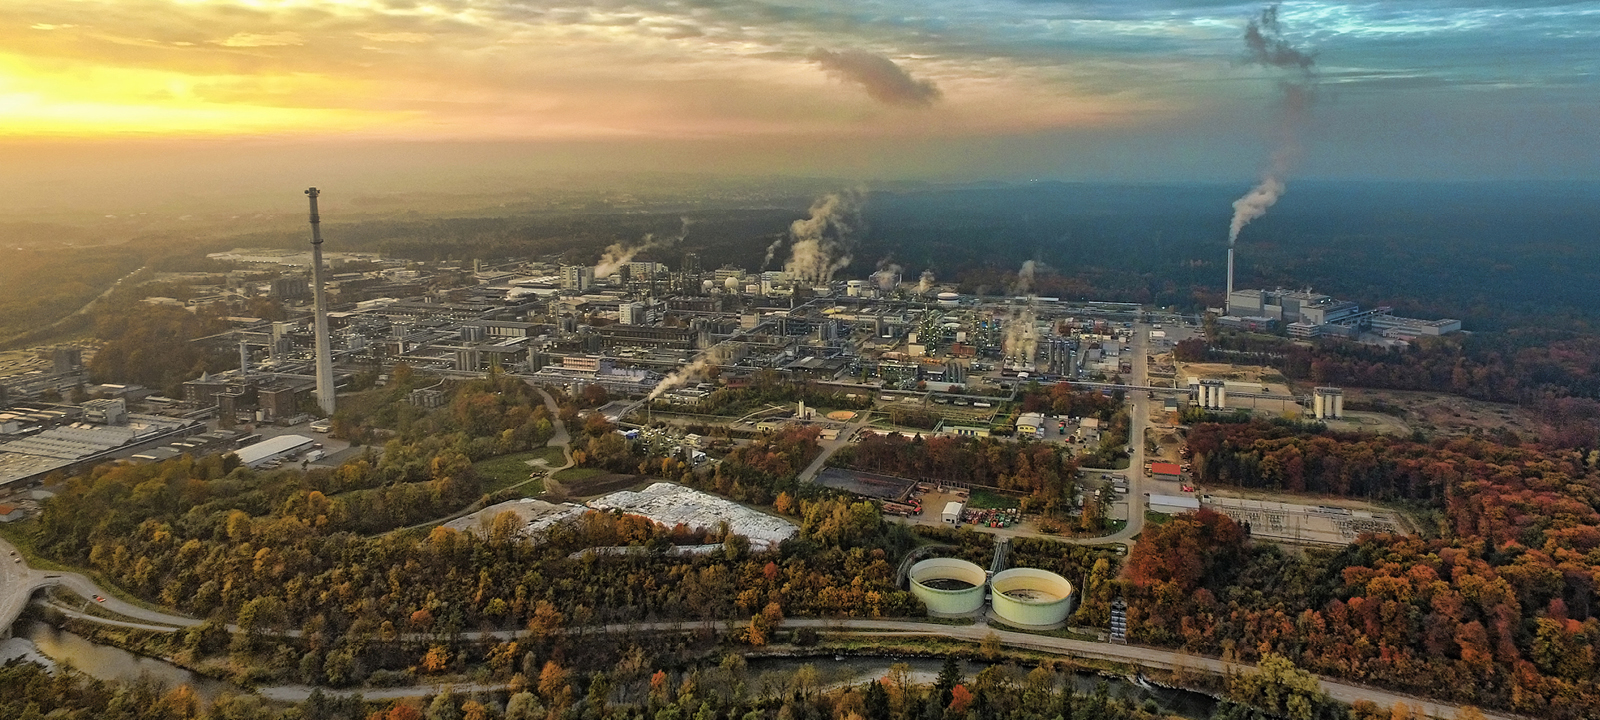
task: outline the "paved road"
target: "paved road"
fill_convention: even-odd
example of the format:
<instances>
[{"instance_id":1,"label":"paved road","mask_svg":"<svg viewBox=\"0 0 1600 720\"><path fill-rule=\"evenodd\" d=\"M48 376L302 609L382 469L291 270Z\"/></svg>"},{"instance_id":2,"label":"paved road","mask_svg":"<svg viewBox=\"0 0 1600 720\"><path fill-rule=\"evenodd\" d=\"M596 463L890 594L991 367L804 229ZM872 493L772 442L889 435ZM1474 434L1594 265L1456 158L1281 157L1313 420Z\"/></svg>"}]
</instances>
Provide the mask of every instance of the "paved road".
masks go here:
<instances>
[{"instance_id":1,"label":"paved road","mask_svg":"<svg viewBox=\"0 0 1600 720\"><path fill-rule=\"evenodd\" d=\"M872 411L864 410L859 413L857 419L845 425L834 440L823 440L819 442L821 450L818 455L800 474L798 478L799 482L806 483L812 482L820 471L824 468L827 461L837 450L851 443L851 439L871 420Z\"/></svg>"},{"instance_id":2,"label":"paved road","mask_svg":"<svg viewBox=\"0 0 1600 720\"><path fill-rule=\"evenodd\" d=\"M1106 660L1166 670L1181 667L1217 674L1247 670L1253 666L1141 646L1110 644L992 629L984 623L962 626L903 620L828 619L795 618L782 622L788 628L810 627L825 630L887 635L934 636L981 643L991 632L1006 646L1074 657ZM3 605L11 614L0 617L8 628L35 588L62 585L85 597L105 596L104 609L148 624L91 616L56 604L55 608L85 621L160 631L200 624L195 619L148 610L115 599L77 573L47 573L27 568L25 563L5 563L12 566L0 574L6 603L20 603L13 612L10 604ZM1332 698L1348 703L1366 699L1386 708L1402 702L1432 717L1454 718L1458 706L1323 678L1322 685ZM568 633L594 632L615 633L731 628L740 624L685 620L684 622L609 625L598 628L567 628ZM364 696L375 699L418 696L437 691L432 687L419 687L361 691ZM308 696L311 689L300 685L264 689L262 694L273 699L298 700ZM510 640L525 636L521 630L463 632L461 638L467 640ZM1489 720L1516 720L1515 716L1485 712ZM0 540L0 552L8 553L14 548ZM457 690L470 691L469 686L458 685ZM287 631L283 635L296 636L299 631Z\"/></svg>"},{"instance_id":3,"label":"paved road","mask_svg":"<svg viewBox=\"0 0 1600 720\"><path fill-rule=\"evenodd\" d=\"M572 454L570 447L570 435L560 417L560 408L553 396L542 388L534 384L534 389L542 396L545 406L551 415L554 431L552 438L548 441L548 445L561 447L566 459L566 464L560 468L554 468L549 471L551 475L560 470L566 469L573 466ZM533 385L533 381L529 379L528 384Z\"/></svg>"},{"instance_id":4,"label":"paved road","mask_svg":"<svg viewBox=\"0 0 1600 720\"><path fill-rule=\"evenodd\" d=\"M553 477L555 473L574 466L570 443L570 435L559 416L559 407L554 398L541 388L533 384L533 380L527 380L528 384L541 394L545 405L552 413L553 434L547 445L561 447L566 463L559 467L548 469L546 477ZM447 516L388 531L384 535L400 533L420 528L443 524L482 510L475 502L465 508ZM533 482L533 477L503 489L511 490Z\"/></svg>"},{"instance_id":5,"label":"paved road","mask_svg":"<svg viewBox=\"0 0 1600 720\"><path fill-rule=\"evenodd\" d=\"M104 600L97 604L108 611L128 618L153 624L180 627L198 625L201 621L192 618L155 611L127 603L103 591L86 577L78 573L36 570L24 563L13 562L11 554L17 550L7 542L0 539L0 556L5 569L0 574L0 630L0 634L9 634L11 626L37 590L48 587L65 587L81 597L91 598L99 594Z\"/></svg>"}]
</instances>

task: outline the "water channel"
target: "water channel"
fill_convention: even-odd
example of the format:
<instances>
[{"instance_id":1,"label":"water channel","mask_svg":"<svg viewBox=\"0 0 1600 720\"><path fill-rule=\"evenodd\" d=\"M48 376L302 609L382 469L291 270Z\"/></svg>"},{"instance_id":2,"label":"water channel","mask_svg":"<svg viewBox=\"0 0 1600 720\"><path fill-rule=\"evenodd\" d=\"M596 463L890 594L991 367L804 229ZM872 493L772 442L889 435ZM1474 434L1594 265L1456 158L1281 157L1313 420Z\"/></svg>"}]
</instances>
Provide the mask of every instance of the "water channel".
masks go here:
<instances>
[{"instance_id":1,"label":"water channel","mask_svg":"<svg viewBox=\"0 0 1600 720\"><path fill-rule=\"evenodd\" d=\"M169 688L188 684L203 702L207 704L222 692L241 693L241 689L227 682L204 677L186 669L162 660L142 656L119 648L98 644L72 632L61 630L47 623L33 620L21 620L13 628L13 638L0 643L0 662L19 656L45 659L55 665L68 664L91 677L108 681L133 681L146 676Z\"/></svg>"}]
</instances>

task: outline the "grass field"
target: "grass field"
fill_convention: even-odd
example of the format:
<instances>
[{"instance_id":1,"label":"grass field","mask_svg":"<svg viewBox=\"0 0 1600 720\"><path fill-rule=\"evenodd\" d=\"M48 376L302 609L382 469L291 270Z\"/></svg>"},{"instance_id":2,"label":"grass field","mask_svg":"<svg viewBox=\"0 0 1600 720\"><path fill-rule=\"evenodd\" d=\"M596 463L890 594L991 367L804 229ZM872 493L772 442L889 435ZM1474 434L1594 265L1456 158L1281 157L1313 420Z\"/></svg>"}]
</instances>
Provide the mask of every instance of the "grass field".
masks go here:
<instances>
[{"instance_id":1,"label":"grass field","mask_svg":"<svg viewBox=\"0 0 1600 720\"><path fill-rule=\"evenodd\" d=\"M549 459L549 453L553 452L556 459L553 466L558 467L564 462L559 448L544 448L539 450L502 456L481 461L473 465L474 470L483 480L483 489L485 493L492 493L528 480L531 473L541 468L529 465L528 461L541 458ZM526 495L534 495L543 491L543 484L539 480L519 488Z\"/></svg>"},{"instance_id":2,"label":"grass field","mask_svg":"<svg viewBox=\"0 0 1600 720\"><path fill-rule=\"evenodd\" d=\"M1019 498L1004 495L981 489L974 489L971 494L967 506L974 509L1006 509L1019 507Z\"/></svg>"},{"instance_id":3,"label":"grass field","mask_svg":"<svg viewBox=\"0 0 1600 720\"><path fill-rule=\"evenodd\" d=\"M555 479L564 483L580 481L589 478L606 473L606 471L594 468L573 467L562 471L555 474Z\"/></svg>"}]
</instances>

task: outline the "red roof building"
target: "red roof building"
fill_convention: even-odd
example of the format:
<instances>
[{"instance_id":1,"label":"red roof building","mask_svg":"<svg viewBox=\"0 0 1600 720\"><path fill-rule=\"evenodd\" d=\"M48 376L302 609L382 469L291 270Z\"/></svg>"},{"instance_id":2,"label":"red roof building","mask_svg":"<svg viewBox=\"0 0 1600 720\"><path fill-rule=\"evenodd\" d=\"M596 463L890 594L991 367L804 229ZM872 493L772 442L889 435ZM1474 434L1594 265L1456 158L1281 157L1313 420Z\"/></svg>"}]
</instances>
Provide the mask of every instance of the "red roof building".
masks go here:
<instances>
[{"instance_id":1,"label":"red roof building","mask_svg":"<svg viewBox=\"0 0 1600 720\"><path fill-rule=\"evenodd\" d=\"M1168 478L1175 479L1181 476L1181 469L1179 465L1174 463L1159 462L1151 463L1151 474L1160 478Z\"/></svg>"}]
</instances>

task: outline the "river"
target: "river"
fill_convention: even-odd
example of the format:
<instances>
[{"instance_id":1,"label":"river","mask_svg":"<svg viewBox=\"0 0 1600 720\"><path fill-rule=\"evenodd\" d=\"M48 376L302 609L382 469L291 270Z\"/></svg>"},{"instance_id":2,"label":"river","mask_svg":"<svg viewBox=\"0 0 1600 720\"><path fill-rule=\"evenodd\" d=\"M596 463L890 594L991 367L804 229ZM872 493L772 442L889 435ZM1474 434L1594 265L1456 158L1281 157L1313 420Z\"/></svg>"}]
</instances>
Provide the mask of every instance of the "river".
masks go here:
<instances>
[{"instance_id":1,"label":"river","mask_svg":"<svg viewBox=\"0 0 1600 720\"><path fill-rule=\"evenodd\" d=\"M56 664L68 664L89 676L103 680L130 681L146 675L170 688L185 685L190 686L205 705L223 692L242 693L241 689L229 683L205 677L165 661L138 655L119 648L98 644L72 632L60 630L44 622L24 620L13 626L14 637L0 645L0 663L12 656L31 654L41 656Z\"/></svg>"}]
</instances>

